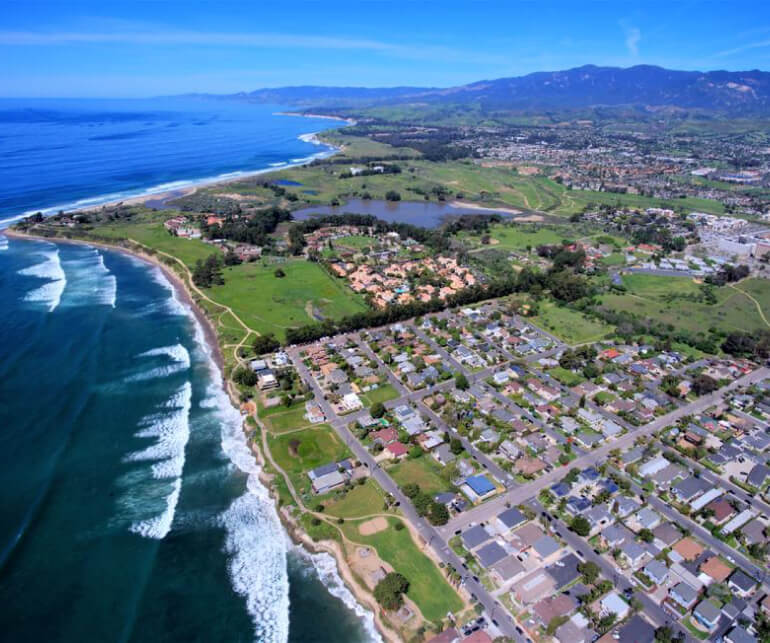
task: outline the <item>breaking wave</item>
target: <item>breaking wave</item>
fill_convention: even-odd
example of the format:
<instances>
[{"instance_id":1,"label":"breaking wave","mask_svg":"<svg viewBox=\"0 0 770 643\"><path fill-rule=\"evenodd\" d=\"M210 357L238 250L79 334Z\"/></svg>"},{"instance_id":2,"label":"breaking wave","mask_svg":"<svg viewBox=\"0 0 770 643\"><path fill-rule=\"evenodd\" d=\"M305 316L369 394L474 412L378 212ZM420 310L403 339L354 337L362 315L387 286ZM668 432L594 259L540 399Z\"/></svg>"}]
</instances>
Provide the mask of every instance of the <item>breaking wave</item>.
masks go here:
<instances>
[{"instance_id":1,"label":"breaking wave","mask_svg":"<svg viewBox=\"0 0 770 643\"><path fill-rule=\"evenodd\" d=\"M176 344L171 346L161 347L147 351L138 355L137 358L165 357L173 363L167 365L158 367L126 378L124 382L136 382L159 378L168 377L172 375L189 369L191 364L189 352L182 344Z\"/></svg>"},{"instance_id":2,"label":"breaking wave","mask_svg":"<svg viewBox=\"0 0 770 643\"><path fill-rule=\"evenodd\" d=\"M54 249L40 253L45 257L43 261L30 267L18 271L18 275L33 277L46 280L49 282L25 294L24 301L46 303L50 313L58 307L67 283L66 276L61 263L58 247Z\"/></svg>"}]
</instances>

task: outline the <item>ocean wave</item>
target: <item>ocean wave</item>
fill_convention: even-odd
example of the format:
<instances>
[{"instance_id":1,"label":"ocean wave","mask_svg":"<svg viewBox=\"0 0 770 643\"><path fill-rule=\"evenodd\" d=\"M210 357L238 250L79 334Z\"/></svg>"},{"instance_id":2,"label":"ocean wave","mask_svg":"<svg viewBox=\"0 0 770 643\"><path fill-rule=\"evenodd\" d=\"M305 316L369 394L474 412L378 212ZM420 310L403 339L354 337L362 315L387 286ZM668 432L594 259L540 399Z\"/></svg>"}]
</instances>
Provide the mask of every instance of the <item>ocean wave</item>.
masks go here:
<instances>
[{"instance_id":1,"label":"ocean wave","mask_svg":"<svg viewBox=\"0 0 770 643\"><path fill-rule=\"evenodd\" d=\"M130 531L144 537L161 540L169 533L174 517L175 511L181 491L181 478L174 479L172 492L166 497L166 509L159 515L149 519L133 523L130 527Z\"/></svg>"},{"instance_id":2,"label":"ocean wave","mask_svg":"<svg viewBox=\"0 0 770 643\"><path fill-rule=\"evenodd\" d=\"M58 307L67 284L66 276L61 263L58 248L41 253L44 258L41 262L27 268L19 270L17 274L47 280L49 282L25 294L24 301L46 303L50 313Z\"/></svg>"},{"instance_id":3,"label":"ocean wave","mask_svg":"<svg viewBox=\"0 0 770 643\"><path fill-rule=\"evenodd\" d=\"M321 582L330 594L338 599L362 621L369 641L382 643L382 639L375 625L373 613L361 605L347 587L339 573L336 561L333 556L325 552L311 553L299 546L295 546L292 550L294 554L308 562L317 574Z\"/></svg>"},{"instance_id":4,"label":"ocean wave","mask_svg":"<svg viewBox=\"0 0 770 643\"><path fill-rule=\"evenodd\" d=\"M169 292L169 296L166 302L166 311L174 315L187 315L191 314L189 307L182 303L177 296L177 292L173 285L167 279L159 267L155 266L151 272L151 276L154 282L160 285Z\"/></svg>"},{"instance_id":5,"label":"ocean wave","mask_svg":"<svg viewBox=\"0 0 770 643\"><path fill-rule=\"evenodd\" d=\"M99 290L99 303L110 306L114 309L116 307L117 295L117 279L106 266L104 262L104 257L101 253L97 251L98 260L97 261L97 269L103 280L102 286Z\"/></svg>"},{"instance_id":6,"label":"ocean wave","mask_svg":"<svg viewBox=\"0 0 770 643\"><path fill-rule=\"evenodd\" d=\"M168 377L172 375L186 370L190 368L191 362L189 353L183 345L179 344L169 346L161 347L149 350L138 355L137 358L164 357L172 361L172 364L161 366L133 375L126 377L123 381L128 383Z\"/></svg>"},{"instance_id":7,"label":"ocean wave","mask_svg":"<svg viewBox=\"0 0 770 643\"><path fill-rule=\"evenodd\" d=\"M3 251L8 249L8 241L7 237L0 235L0 251Z\"/></svg>"}]
</instances>

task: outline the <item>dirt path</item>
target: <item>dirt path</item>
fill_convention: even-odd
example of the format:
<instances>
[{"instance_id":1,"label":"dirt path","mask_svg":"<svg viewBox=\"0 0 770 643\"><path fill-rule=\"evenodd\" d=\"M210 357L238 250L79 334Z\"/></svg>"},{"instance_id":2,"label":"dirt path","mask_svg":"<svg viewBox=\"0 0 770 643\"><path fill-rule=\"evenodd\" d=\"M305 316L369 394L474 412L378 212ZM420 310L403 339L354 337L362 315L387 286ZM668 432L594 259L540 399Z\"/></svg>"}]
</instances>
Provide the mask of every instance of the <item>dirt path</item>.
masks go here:
<instances>
[{"instance_id":1,"label":"dirt path","mask_svg":"<svg viewBox=\"0 0 770 643\"><path fill-rule=\"evenodd\" d=\"M770 327L770 323L766 317L762 309L760 304L757 299L747 292L742 290L743 289L738 288L737 284L729 284L730 287L744 295L753 302L761 318L766 326Z\"/></svg>"}]
</instances>

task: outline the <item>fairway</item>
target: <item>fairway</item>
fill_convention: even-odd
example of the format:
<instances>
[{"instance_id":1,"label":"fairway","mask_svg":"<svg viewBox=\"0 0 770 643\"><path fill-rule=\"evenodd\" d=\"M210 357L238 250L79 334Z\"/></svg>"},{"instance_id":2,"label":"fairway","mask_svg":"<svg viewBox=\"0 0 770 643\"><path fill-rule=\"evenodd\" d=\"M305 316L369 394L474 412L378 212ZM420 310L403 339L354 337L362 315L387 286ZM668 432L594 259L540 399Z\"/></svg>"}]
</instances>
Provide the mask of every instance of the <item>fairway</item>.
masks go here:
<instances>
[{"instance_id":1,"label":"fairway","mask_svg":"<svg viewBox=\"0 0 770 643\"><path fill-rule=\"evenodd\" d=\"M280 263L254 262L226 268L223 272L226 285L212 287L207 293L218 302L230 307L247 325L261 333L274 333L278 339L284 339L286 329L311 323L318 318L329 318L336 319L365 310L366 306L362 298L328 275L320 265L300 259L295 259ZM274 276L277 268L282 269L286 276L281 278Z\"/></svg>"},{"instance_id":2,"label":"fairway","mask_svg":"<svg viewBox=\"0 0 770 643\"><path fill-rule=\"evenodd\" d=\"M492 242L488 245L481 245L481 235L460 235L474 244L485 248L489 247L501 250L516 251L524 250L542 245L561 244L565 240L574 238L566 228L562 229L550 227L535 226L526 224L499 224L490 226L489 236Z\"/></svg>"},{"instance_id":3,"label":"fairway","mask_svg":"<svg viewBox=\"0 0 770 643\"><path fill-rule=\"evenodd\" d=\"M381 558L392 566L395 571L404 575L410 583L407 596L417 604L426 619L430 621L439 621L445 617L448 612L455 612L463 608L463 602L431 559L421 552L411 537L409 529L394 530L397 519L390 517L388 528L367 536L361 535L357 523L346 522L342 529L348 537L355 542L374 546Z\"/></svg>"}]
</instances>

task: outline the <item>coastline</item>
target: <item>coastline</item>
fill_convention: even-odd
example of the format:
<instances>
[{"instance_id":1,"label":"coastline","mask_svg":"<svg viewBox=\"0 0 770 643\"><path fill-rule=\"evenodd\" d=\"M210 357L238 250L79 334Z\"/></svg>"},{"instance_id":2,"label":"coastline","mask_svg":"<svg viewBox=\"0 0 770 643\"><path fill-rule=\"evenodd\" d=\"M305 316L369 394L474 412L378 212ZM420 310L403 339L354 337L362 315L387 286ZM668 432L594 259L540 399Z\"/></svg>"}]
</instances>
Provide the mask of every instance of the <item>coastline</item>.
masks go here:
<instances>
[{"instance_id":1,"label":"coastline","mask_svg":"<svg viewBox=\"0 0 770 643\"><path fill-rule=\"evenodd\" d=\"M326 553L334 557L339 577L362 608L372 612L374 624L380 636L389 643L397 643L401 639L382 620L377 603L372 593L355 581L353 572L345 557L342 546L333 541L313 541L294 518L278 505L277 498L272 481L273 476L264 471L265 458L257 441L250 438L250 430L244 417L241 427L251 452L260 468L259 480L264 485L275 505L277 514L287 534L293 543L303 548L310 554ZM224 373L224 359L213 324L204 311L195 301L193 293L186 282L159 258L143 252L136 248L96 241L37 235L6 229L0 232L11 238L100 247L132 256L160 269L183 303L187 305L201 326L207 346L220 374L222 388L234 409L244 415Z\"/></svg>"},{"instance_id":2,"label":"coastline","mask_svg":"<svg viewBox=\"0 0 770 643\"><path fill-rule=\"evenodd\" d=\"M342 149L317 137L323 130L298 135L297 139L317 146L322 145L329 149L312 154L297 162L286 162L264 168L231 172L212 177L177 181L146 188L140 194L111 198L111 195L100 196L80 200L87 201L95 199L99 202L78 205L78 202L50 206L33 211L27 211L0 221L0 231L3 224L9 226L40 211L45 215L55 214L62 210L71 213L91 212L108 206L127 205L139 205L151 201L162 203L172 199L191 195L201 188L225 185L272 172L308 165L316 160L328 158L339 153ZM354 120L337 117L296 113L277 113L278 115L328 119L356 124Z\"/></svg>"}]
</instances>

